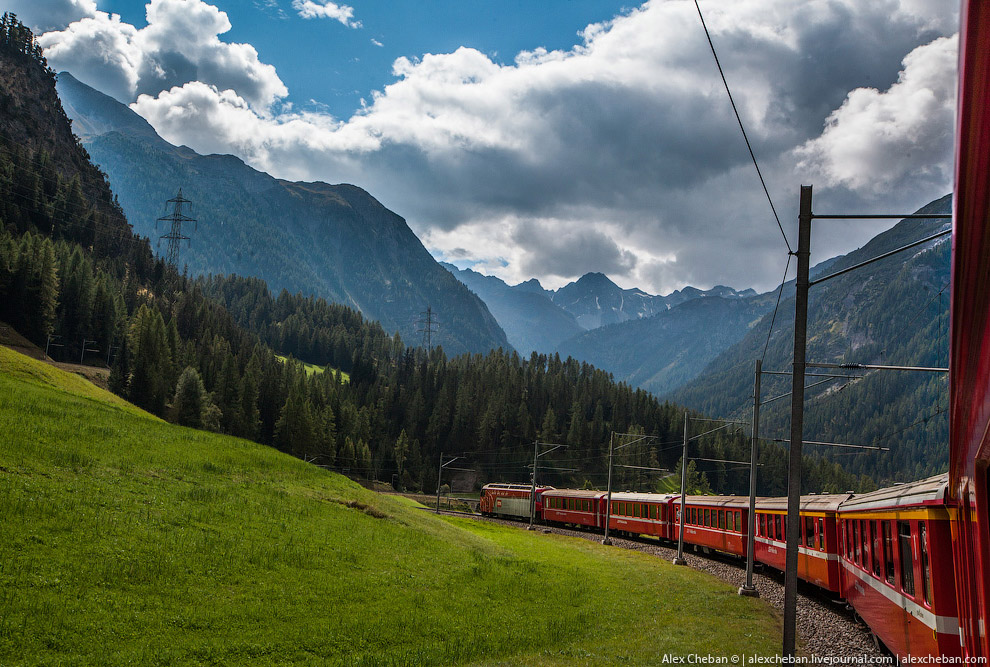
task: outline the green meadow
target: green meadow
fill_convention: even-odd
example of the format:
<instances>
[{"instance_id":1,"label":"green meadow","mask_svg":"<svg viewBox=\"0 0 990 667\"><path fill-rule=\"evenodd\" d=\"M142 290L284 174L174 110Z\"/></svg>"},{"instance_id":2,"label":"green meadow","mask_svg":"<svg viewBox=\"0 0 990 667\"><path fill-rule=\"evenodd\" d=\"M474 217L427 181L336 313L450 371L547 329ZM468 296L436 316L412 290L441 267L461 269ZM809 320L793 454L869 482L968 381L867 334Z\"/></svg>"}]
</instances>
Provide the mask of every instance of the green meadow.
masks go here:
<instances>
[{"instance_id":1,"label":"green meadow","mask_svg":"<svg viewBox=\"0 0 990 667\"><path fill-rule=\"evenodd\" d=\"M307 375L311 375L328 371L332 373L340 372L342 382L349 382L350 377L348 373L333 368L320 366L313 364L296 360L304 369ZM283 363L285 363L288 358L282 355L275 355L275 357Z\"/></svg>"},{"instance_id":2,"label":"green meadow","mask_svg":"<svg viewBox=\"0 0 990 667\"><path fill-rule=\"evenodd\" d=\"M697 572L637 553L576 540L463 519L437 517L404 498L374 494L347 479L252 442L170 425L75 377L0 347L0 665L239 665L244 664L381 665L657 665L662 654L772 654L779 645L779 622L762 601L738 597L733 589Z\"/></svg>"}]
</instances>

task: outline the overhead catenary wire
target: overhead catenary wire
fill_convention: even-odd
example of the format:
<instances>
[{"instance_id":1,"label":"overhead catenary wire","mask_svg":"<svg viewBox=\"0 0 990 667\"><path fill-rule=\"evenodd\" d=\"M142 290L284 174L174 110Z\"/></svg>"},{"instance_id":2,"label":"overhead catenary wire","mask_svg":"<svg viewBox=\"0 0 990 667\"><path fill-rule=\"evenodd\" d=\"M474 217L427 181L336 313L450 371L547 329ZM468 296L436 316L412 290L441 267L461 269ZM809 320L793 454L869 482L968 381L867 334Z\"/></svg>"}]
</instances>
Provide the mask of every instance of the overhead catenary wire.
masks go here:
<instances>
[{"instance_id":1,"label":"overhead catenary wire","mask_svg":"<svg viewBox=\"0 0 990 667\"><path fill-rule=\"evenodd\" d=\"M782 293L793 254L789 252L787 256L787 260L785 266L784 273L779 286L775 306L773 311L769 328L762 356L760 361L765 362L768 349L773 331L774 326L782 295Z\"/></svg>"},{"instance_id":2,"label":"overhead catenary wire","mask_svg":"<svg viewBox=\"0 0 990 667\"><path fill-rule=\"evenodd\" d=\"M737 108L715 48L698 1L694 0L695 5L713 56L731 105L748 150L774 217L789 253L793 252L783 228L769 192L766 183Z\"/></svg>"}]
</instances>

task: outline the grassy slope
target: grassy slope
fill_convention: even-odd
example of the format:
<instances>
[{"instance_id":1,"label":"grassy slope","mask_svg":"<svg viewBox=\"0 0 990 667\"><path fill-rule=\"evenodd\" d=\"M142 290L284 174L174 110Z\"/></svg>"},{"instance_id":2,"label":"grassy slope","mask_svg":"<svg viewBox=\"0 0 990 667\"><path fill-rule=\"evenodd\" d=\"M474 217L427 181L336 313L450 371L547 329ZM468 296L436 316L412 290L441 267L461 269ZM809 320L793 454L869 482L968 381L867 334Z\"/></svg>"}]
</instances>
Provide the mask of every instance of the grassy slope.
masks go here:
<instances>
[{"instance_id":1,"label":"grassy slope","mask_svg":"<svg viewBox=\"0 0 990 667\"><path fill-rule=\"evenodd\" d=\"M325 367L305 362L297 362L302 364L308 376L317 373L322 373L328 370L331 372L338 372L338 370L330 367ZM342 382L349 382L349 374L340 370ZM280 355L275 355L277 359L278 359L284 363L286 361L287 357Z\"/></svg>"},{"instance_id":2,"label":"grassy slope","mask_svg":"<svg viewBox=\"0 0 990 667\"><path fill-rule=\"evenodd\" d=\"M741 653L770 653L777 647L778 624L762 602L745 598L700 574L633 552L461 519L438 519L401 498L376 495L343 478L251 442L167 425L78 378L0 348L0 643L0 664L273 664L422 665L473 662L480 664L652 664L663 651L721 653L727 640Z\"/></svg>"}]
</instances>

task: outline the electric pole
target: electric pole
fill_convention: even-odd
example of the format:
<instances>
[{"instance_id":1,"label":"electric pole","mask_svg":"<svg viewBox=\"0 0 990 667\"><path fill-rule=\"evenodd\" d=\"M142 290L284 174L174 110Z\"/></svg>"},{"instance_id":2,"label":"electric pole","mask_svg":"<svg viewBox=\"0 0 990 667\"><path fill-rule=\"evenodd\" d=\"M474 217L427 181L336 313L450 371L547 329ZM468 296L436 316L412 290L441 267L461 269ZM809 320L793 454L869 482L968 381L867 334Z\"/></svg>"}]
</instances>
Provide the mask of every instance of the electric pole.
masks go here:
<instances>
[{"instance_id":1,"label":"electric pole","mask_svg":"<svg viewBox=\"0 0 990 667\"><path fill-rule=\"evenodd\" d=\"M432 308L428 305L427 310L420 313L421 320L418 323L422 326L418 330L423 336L422 341L427 350L432 350L432 335L435 331L435 320L433 319Z\"/></svg>"},{"instance_id":2,"label":"electric pole","mask_svg":"<svg viewBox=\"0 0 990 667\"><path fill-rule=\"evenodd\" d=\"M156 219L156 230L159 222L166 222L170 224L168 233L159 237L159 245L162 239L166 239L168 243L166 257L166 262L177 268L180 240L189 240L191 238L182 234L182 223L197 223L195 228L199 228L196 220L187 216L182 213L182 205L191 204L190 200L184 199L180 188L176 197L170 199L166 202L173 204L173 213Z\"/></svg>"}]
</instances>

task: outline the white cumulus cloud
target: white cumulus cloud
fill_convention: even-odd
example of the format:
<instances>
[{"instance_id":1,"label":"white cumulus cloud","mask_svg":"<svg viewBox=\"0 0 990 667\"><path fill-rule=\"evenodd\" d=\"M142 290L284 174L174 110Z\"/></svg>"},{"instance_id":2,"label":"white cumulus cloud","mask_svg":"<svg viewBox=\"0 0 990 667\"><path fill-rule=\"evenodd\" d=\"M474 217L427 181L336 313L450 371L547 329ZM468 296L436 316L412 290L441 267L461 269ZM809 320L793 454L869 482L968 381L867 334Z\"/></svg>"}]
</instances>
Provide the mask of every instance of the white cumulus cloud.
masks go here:
<instances>
[{"instance_id":1,"label":"white cumulus cloud","mask_svg":"<svg viewBox=\"0 0 990 667\"><path fill-rule=\"evenodd\" d=\"M354 21L354 9L347 5L339 5L329 0L293 0L292 6L303 19L321 18L327 18L338 21L347 27L358 28L362 26L361 21Z\"/></svg>"},{"instance_id":2,"label":"white cumulus cloud","mask_svg":"<svg viewBox=\"0 0 990 667\"><path fill-rule=\"evenodd\" d=\"M52 67L58 70L65 69L82 81L95 86L122 101L131 102L138 94L157 94L174 86L197 81L223 89L233 89L263 115L275 101L286 96L288 91L272 66L261 62L254 47L249 44L222 42L219 37L232 28L226 13L202 0L151 0L146 7L147 26L139 29L122 21L119 16L100 11L73 22L63 29L44 33L38 39Z\"/></svg>"},{"instance_id":3,"label":"white cumulus cloud","mask_svg":"<svg viewBox=\"0 0 990 667\"><path fill-rule=\"evenodd\" d=\"M883 92L874 88L858 88L850 92L842 105L828 116L823 133L797 150L801 168L821 174L829 185L839 185L876 195L889 191L900 183L933 185L948 191L952 181L951 162L955 114L956 71L958 38L940 38L915 49L905 57L898 80Z\"/></svg>"}]
</instances>

